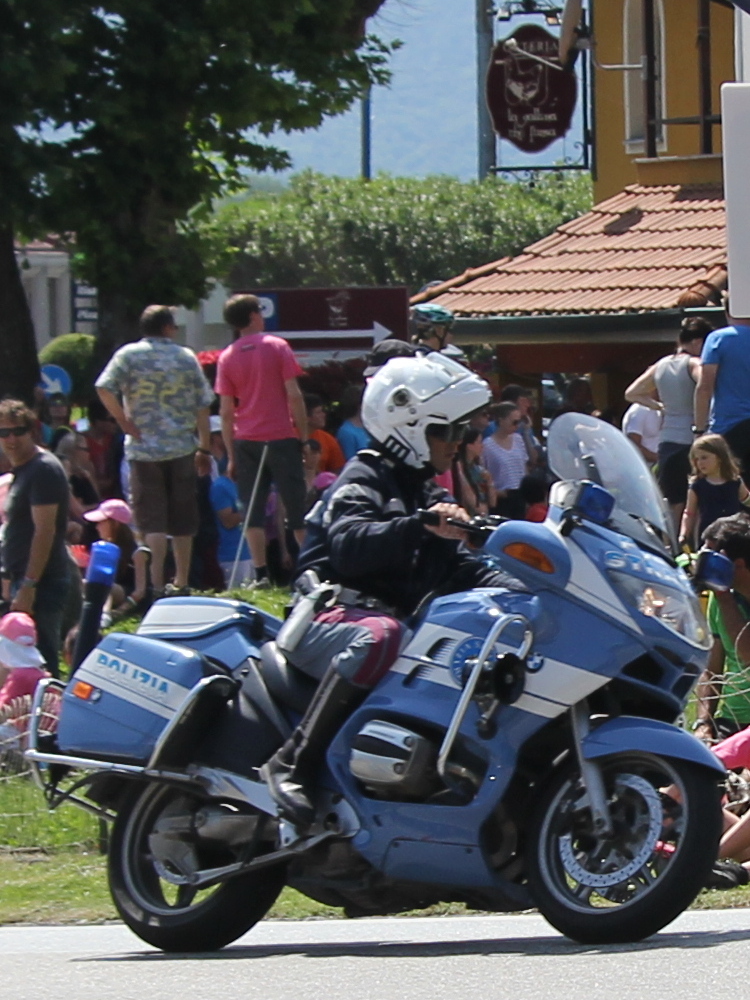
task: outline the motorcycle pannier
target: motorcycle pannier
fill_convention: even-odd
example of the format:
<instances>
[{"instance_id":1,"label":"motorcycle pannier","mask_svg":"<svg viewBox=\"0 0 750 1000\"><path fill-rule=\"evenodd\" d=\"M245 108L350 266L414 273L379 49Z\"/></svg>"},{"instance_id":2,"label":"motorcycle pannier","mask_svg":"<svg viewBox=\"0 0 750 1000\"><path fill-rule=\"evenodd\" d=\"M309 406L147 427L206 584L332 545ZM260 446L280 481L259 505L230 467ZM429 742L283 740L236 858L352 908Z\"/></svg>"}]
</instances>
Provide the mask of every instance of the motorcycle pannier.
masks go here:
<instances>
[{"instance_id":1,"label":"motorcycle pannier","mask_svg":"<svg viewBox=\"0 0 750 1000\"><path fill-rule=\"evenodd\" d=\"M113 633L104 637L78 668L65 689L58 731L58 742L61 752L138 764L147 762L159 736L183 703L190 690L204 677L221 672L193 649L135 635Z\"/></svg>"}]
</instances>

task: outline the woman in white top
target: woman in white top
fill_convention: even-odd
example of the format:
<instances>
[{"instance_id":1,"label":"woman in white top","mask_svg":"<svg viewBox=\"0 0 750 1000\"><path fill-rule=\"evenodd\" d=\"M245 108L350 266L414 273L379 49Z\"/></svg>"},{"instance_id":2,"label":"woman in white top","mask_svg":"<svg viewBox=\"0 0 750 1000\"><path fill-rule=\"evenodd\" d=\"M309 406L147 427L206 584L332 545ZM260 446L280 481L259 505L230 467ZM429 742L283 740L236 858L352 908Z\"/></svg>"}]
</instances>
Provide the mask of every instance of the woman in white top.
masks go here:
<instances>
[{"instance_id":1,"label":"woman in white top","mask_svg":"<svg viewBox=\"0 0 750 1000\"><path fill-rule=\"evenodd\" d=\"M503 402L493 408L492 415L496 422L496 431L483 442L482 463L489 472L497 492L498 498L496 512L504 516L514 518L524 518L524 505L519 490L520 483L527 471L528 455L524 441L518 430L522 419L521 414L515 403Z\"/></svg>"}]
</instances>

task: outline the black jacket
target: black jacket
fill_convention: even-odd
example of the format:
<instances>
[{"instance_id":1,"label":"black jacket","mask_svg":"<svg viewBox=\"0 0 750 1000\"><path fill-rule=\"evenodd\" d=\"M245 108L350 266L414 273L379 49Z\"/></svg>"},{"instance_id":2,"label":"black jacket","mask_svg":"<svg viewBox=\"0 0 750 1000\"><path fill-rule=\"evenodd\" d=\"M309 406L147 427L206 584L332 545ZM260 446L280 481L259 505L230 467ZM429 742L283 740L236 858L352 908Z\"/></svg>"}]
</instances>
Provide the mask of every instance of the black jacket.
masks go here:
<instances>
[{"instance_id":1,"label":"black jacket","mask_svg":"<svg viewBox=\"0 0 750 1000\"><path fill-rule=\"evenodd\" d=\"M375 450L363 450L353 457L308 516L306 539L299 557L298 573L313 568L320 578L358 590L391 606L401 615L411 614L427 594L453 593L475 587L502 586L519 587L519 582L489 566L461 543L436 536L425 528L415 513L442 501L453 501L446 490L434 483L432 470L420 471L393 461Z\"/></svg>"}]
</instances>

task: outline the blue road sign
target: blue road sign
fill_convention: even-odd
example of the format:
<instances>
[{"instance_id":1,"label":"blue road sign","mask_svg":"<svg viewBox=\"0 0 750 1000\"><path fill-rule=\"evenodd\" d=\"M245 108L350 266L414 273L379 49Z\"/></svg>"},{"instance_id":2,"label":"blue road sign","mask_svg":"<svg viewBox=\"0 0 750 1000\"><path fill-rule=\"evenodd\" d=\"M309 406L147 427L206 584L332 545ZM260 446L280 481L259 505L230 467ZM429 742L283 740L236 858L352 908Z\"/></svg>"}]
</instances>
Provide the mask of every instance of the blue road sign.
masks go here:
<instances>
[{"instance_id":1,"label":"blue road sign","mask_svg":"<svg viewBox=\"0 0 750 1000\"><path fill-rule=\"evenodd\" d=\"M41 374L42 380L40 384L46 396L58 394L69 396L72 389L72 380L70 375L63 367L53 364L46 364L41 367Z\"/></svg>"},{"instance_id":2,"label":"blue road sign","mask_svg":"<svg viewBox=\"0 0 750 1000\"><path fill-rule=\"evenodd\" d=\"M275 331L279 329L279 318L278 295L272 292L270 293L263 293L258 296L261 309L261 313L264 319L264 327L266 331Z\"/></svg>"}]
</instances>

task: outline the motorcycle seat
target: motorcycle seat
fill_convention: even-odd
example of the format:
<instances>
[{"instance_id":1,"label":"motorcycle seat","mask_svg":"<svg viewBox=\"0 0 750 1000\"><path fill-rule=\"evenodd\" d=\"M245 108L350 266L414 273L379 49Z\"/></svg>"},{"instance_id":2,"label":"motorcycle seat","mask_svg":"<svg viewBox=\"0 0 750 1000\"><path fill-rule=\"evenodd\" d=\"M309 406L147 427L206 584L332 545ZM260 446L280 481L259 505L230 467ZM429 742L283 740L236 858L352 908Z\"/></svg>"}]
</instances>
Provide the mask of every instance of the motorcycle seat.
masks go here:
<instances>
[{"instance_id":1,"label":"motorcycle seat","mask_svg":"<svg viewBox=\"0 0 750 1000\"><path fill-rule=\"evenodd\" d=\"M267 687L274 699L300 713L304 713L318 685L316 681L290 664L278 648L275 642L271 641L263 644L260 648L260 670Z\"/></svg>"}]
</instances>

